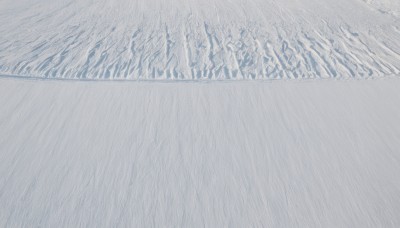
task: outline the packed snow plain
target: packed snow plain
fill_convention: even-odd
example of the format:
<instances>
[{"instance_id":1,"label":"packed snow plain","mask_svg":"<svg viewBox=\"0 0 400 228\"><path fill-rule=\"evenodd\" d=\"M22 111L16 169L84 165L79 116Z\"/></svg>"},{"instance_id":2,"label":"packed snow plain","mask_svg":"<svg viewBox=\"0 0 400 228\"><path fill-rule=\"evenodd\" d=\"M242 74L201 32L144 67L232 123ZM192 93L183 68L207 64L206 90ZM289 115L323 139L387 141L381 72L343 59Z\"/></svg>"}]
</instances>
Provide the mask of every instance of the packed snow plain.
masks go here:
<instances>
[{"instance_id":1,"label":"packed snow plain","mask_svg":"<svg viewBox=\"0 0 400 228\"><path fill-rule=\"evenodd\" d=\"M400 227L400 41L400 0L217 0L62 0L0 0L0 227Z\"/></svg>"}]
</instances>

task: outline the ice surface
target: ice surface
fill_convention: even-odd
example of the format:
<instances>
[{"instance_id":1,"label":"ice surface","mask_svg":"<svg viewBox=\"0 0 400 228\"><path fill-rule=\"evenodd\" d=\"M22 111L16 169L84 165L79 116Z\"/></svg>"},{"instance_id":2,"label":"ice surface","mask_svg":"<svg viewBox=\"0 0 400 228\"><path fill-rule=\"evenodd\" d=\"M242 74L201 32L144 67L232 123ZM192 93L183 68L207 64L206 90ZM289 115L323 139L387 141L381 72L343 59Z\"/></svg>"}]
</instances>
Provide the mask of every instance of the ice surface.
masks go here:
<instances>
[{"instance_id":1,"label":"ice surface","mask_svg":"<svg viewBox=\"0 0 400 228\"><path fill-rule=\"evenodd\" d=\"M32 0L2 0L0 6L0 73L5 75L56 78L97 79L140 79L144 80L163 79L209 80L238 79L281 79L324 78L369 78L400 74L400 1L394 0L379 1L371 0L234 0L226 1L204 0L97 0Z\"/></svg>"}]
</instances>

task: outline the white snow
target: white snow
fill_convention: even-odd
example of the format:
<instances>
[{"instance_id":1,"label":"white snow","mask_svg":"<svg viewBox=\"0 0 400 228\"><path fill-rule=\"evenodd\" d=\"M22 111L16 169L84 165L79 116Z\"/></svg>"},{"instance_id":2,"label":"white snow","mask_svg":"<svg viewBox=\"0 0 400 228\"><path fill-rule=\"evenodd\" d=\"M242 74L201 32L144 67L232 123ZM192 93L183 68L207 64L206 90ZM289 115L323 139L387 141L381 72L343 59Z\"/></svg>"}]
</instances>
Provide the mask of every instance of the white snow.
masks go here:
<instances>
[{"instance_id":1,"label":"white snow","mask_svg":"<svg viewBox=\"0 0 400 228\"><path fill-rule=\"evenodd\" d=\"M218 1L212 0L96 0L2 0L0 8L0 73L8 75L55 78L102 79L177 79L196 80L247 79L355 78L381 77L400 74L400 4L398 0L377 1L373 0L243 0Z\"/></svg>"},{"instance_id":2,"label":"white snow","mask_svg":"<svg viewBox=\"0 0 400 228\"><path fill-rule=\"evenodd\" d=\"M33 81L6 79L0 80L0 151L0 227L226 227L400 227L400 154L399 93L400 79L385 80L284 82L263 83L255 82L209 83L172 83Z\"/></svg>"},{"instance_id":3,"label":"white snow","mask_svg":"<svg viewBox=\"0 0 400 228\"><path fill-rule=\"evenodd\" d=\"M393 0L0 0L0 227L395 227L400 227L400 49L400 1Z\"/></svg>"}]
</instances>

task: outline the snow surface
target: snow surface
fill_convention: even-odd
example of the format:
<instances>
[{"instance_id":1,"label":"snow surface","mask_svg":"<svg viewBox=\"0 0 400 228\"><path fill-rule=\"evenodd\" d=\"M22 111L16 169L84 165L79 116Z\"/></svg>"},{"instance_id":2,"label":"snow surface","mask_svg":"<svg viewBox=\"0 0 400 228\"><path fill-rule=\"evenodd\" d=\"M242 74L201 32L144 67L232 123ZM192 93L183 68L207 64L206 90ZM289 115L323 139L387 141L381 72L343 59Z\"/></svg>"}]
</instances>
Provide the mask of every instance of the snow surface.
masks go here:
<instances>
[{"instance_id":1,"label":"snow surface","mask_svg":"<svg viewBox=\"0 0 400 228\"><path fill-rule=\"evenodd\" d=\"M0 79L0 175L0 227L254 227L400 227L400 123L400 79L373 80L285 82L281 81L270 83L251 82L187 83L36 81Z\"/></svg>"},{"instance_id":2,"label":"snow surface","mask_svg":"<svg viewBox=\"0 0 400 228\"><path fill-rule=\"evenodd\" d=\"M0 227L395 227L400 227L400 42L400 1L396 0L0 0Z\"/></svg>"},{"instance_id":3,"label":"snow surface","mask_svg":"<svg viewBox=\"0 0 400 228\"><path fill-rule=\"evenodd\" d=\"M358 78L381 77L400 74L400 0L228 0L96 0L1 0L0 5L0 74L19 76L86 79L180 79L193 80L250 79L345 78L353 77Z\"/></svg>"}]
</instances>

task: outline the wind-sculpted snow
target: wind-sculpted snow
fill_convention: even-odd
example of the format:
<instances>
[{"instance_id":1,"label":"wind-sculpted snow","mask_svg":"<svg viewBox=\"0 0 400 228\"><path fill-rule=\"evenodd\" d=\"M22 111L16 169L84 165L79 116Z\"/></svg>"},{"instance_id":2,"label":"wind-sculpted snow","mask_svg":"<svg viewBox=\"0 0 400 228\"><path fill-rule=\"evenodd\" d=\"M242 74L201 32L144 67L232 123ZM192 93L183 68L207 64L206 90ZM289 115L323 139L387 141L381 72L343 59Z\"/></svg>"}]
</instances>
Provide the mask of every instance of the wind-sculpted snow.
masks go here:
<instances>
[{"instance_id":1,"label":"wind-sculpted snow","mask_svg":"<svg viewBox=\"0 0 400 228\"><path fill-rule=\"evenodd\" d=\"M315 227L400 228L400 137L400 108L399 79L390 77L378 80L348 80L344 81L318 80L303 82L275 81L271 83L260 82L214 83L101 82L39 81L0 79L0 227L249 227Z\"/></svg>"},{"instance_id":2,"label":"wind-sculpted snow","mask_svg":"<svg viewBox=\"0 0 400 228\"><path fill-rule=\"evenodd\" d=\"M163 1L159 0L145 1L135 0L105 1L73 0L67 1L55 0L17 1L5 0L0 5L0 74L13 76L78 79L141 79L145 80L162 79L200 80L247 79L292 79L315 78L368 78L400 74L400 6L396 0L381 2L370 0L304 0L293 2L289 0L215 1L208 0L188 1Z\"/></svg>"},{"instance_id":3,"label":"wind-sculpted snow","mask_svg":"<svg viewBox=\"0 0 400 228\"><path fill-rule=\"evenodd\" d=\"M328 227L400 227L400 105L400 0L0 0L0 227ZM370 80L317 80L326 79L374 79Z\"/></svg>"}]
</instances>

